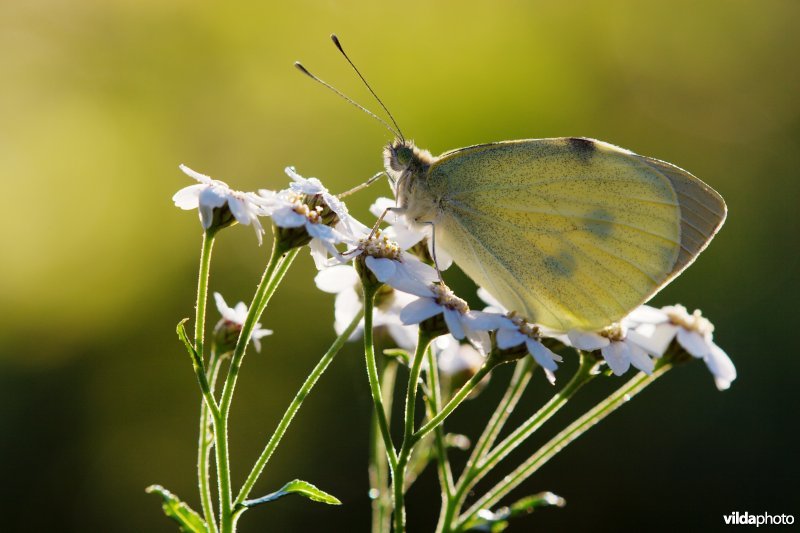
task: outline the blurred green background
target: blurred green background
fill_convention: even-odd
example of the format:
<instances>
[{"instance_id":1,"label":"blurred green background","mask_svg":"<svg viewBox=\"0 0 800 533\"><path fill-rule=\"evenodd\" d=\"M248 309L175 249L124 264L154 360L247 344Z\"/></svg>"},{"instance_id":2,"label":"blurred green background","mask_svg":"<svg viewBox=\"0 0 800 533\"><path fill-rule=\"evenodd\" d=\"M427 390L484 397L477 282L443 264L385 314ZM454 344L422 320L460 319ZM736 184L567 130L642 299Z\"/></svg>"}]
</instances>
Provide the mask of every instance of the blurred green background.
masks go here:
<instances>
[{"instance_id":1,"label":"blurred green background","mask_svg":"<svg viewBox=\"0 0 800 533\"><path fill-rule=\"evenodd\" d=\"M174 531L144 486L159 482L197 506L195 471L197 388L186 354L175 339L174 324L192 313L200 235L197 216L174 208L169 197L190 181L176 169L180 162L244 189L284 187L283 167L292 163L302 175L321 177L334 192L349 188L381 169L381 149L389 133L291 68L296 59L373 109L377 107L327 39L334 30L400 122L404 131L433 152L494 140L575 135L595 137L684 166L723 193L731 210L727 224L698 262L656 298L656 305L678 302L700 308L717 324L716 339L735 361L740 377L727 392L719 393L700 362L674 371L549 464L518 495L549 489L567 498L567 508L542 511L517 523L517 530L572 531L721 530L723 514L738 511L800 514L797 327L800 136L800 4L794 0L736 1L477 2L317 2L267 3L106 0L0 2L0 165L5 193L0 228L0 487L3 531ZM345 501L338 509L289 498L251 512L241 520L241 531L366 531L369 523L366 459L370 404L362 354L349 345L310 396L254 494L265 493L296 477L310 480ZM240 482L298 385L332 339L332 297L314 289L312 263L304 251L262 322L276 331L263 353L247 356L231 418L234 478ZM232 302L250 299L270 246L257 247L249 227L226 230L216 248L212 287ZM438 509L436 478L428 471L409 496L410 531L430 531ZM503 368L485 393L458 413L451 427L472 433L484 422L511 369ZM622 381L604 380L582 396L550 428L563 424ZM389 193L382 184L351 199L351 209L363 219L373 195ZM538 378L529 396L530 409L552 391Z\"/></svg>"}]
</instances>

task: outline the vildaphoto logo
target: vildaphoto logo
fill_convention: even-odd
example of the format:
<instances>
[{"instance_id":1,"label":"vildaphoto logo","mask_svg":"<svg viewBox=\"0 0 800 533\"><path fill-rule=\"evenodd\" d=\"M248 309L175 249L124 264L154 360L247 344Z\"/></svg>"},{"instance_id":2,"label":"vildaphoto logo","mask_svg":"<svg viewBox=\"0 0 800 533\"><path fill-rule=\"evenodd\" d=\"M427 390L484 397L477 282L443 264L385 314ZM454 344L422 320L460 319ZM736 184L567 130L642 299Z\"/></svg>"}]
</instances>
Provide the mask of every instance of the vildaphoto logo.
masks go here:
<instances>
[{"instance_id":1,"label":"vildaphoto logo","mask_svg":"<svg viewBox=\"0 0 800 533\"><path fill-rule=\"evenodd\" d=\"M758 527L762 525L792 525L795 521L794 516L789 514L771 515L769 513L755 514L751 514L747 512L741 513L737 511L723 516L724 521L726 525L754 525Z\"/></svg>"}]
</instances>

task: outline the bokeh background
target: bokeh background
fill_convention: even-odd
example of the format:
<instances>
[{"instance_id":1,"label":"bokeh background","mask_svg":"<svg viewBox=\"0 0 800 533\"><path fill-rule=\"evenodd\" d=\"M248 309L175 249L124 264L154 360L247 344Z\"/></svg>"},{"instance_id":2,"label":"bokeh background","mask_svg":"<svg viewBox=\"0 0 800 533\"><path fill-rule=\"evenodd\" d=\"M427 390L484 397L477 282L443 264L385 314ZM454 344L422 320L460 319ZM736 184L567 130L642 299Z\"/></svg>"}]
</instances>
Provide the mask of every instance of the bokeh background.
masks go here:
<instances>
[{"instance_id":1,"label":"bokeh background","mask_svg":"<svg viewBox=\"0 0 800 533\"><path fill-rule=\"evenodd\" d=\"M174 531L144 487L157 481L198 507L195 480L197 389L187 356L174 337L174 324L192 312L200 234L197 216L174 208L169 197L190 182L176 168L182 162L244 190L284 186L283 166L294 164L302 174L321 177L334 192L351 187L379 170L387 131L291 68L296 59L373 109L377 107L327 39L335 30L408 134L433 152L494 140L575 135L595 137L684 166L722 192L730 207L729 221L699 261L654 300L701 308L717 325L716 339L734 359L740 376L728 392L718 392L702 363L672 372L546 466L517 495L549 489L567 498L566 508L541 511L518 522L514 530L573 531L716 530L730 511L800 514L797 333L800 134L800 5L793 0L737 1L478 2L215 2L104 0L0 2L0 165L4 195L0 233L0 503L4 531ZM309 397L255 493L266 493L297 477L310 480L345 501L338 509L289 498L250 512L241 520L241 531L366 531L369 523L366 460L370 400L359 347L348 346ZM305 375L332 340L332 297L314 289L312 263L304 252L262 322L276 331L263 353L247 356L231 418L234 477L239 482ZM270 246L258 248L249 227L226 230L216 248L212 287L233 302L250 299ZM438 508L435 476L428 471L409 496L410 531L431 531ZM507 368L454 418L453 429L476 433L512 369ZM581 396L549 428L565 423L622 381L605 379ZM351 210L364 218L371 199L389 190L382 184L351 199ZM526 400L530 411L552 391L538 379Z\"/></svg>"}]
</instances>

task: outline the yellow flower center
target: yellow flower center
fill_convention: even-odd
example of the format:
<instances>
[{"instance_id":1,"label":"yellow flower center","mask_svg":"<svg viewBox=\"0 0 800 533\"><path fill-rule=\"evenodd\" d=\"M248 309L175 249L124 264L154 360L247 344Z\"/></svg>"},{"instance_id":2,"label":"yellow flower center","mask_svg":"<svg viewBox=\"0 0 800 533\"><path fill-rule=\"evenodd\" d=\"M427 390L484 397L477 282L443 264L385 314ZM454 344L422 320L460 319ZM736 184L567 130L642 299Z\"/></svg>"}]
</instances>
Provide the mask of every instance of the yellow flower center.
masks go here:
<instances>
[{"instance_id":1,"label":"yellow flower center","mask_svg":"<svg viewBox=\"0 0 800 533\"><path fill-rule=\"evenodd\" d=\"M534 340L539 340L541 336L539 327L529 322L523 317L519 316L516 311L512 311L505 314L512 322L518 328L519 332Z\"/></svg>"},{"instance_id":2,"label":"yellow flower center","mask_svg":"<svg viewBox=\"0 0 800 533\"><path fill-rule=\"evenodd\" d=\"M457 311L462 314L465 314L470 310L466 302L458 297L446 286L440 283L436 283L430 286L434 294L434 300L440 305Z\"/></svg>"},{"instance_id":3,"label":"yellow flower center","mask_svg":"<svg viewBox=\"0 0 800 533\"><path fill-rule=\"evenodd\" d=\"M367 255L378 258L386 258L397 261L401 260L401 250L399 246L396 242L392 241L379 230L372 236L360 239L357 248Z\"/></svg>"},{"instance_id":4,"label":"yellow flower center","mask_svg":"<svg viewBox=\"0 0 800 533\"><path fill-rule=\"evenodd\" d=\"M598 332L600 335L607 338L611 341L620 341L624 340L625 336L625 331L623 327L619 323L615 323Z\"/></svg>"},{"instance_id":5,"label":"yellow flower center","mask_svg":"<svg viewBox=\"0 0 800 533\"><path fill-rule=\"evenodd\" d=\"M701 311L698 309L691 314L689 314L687 309L681 305L677 305L664 309L671 323L675 325L680 326L688 330L697 332L704 336L713 332L714 328L710 321L703 317Z\"/></svg>"}]
</instances>

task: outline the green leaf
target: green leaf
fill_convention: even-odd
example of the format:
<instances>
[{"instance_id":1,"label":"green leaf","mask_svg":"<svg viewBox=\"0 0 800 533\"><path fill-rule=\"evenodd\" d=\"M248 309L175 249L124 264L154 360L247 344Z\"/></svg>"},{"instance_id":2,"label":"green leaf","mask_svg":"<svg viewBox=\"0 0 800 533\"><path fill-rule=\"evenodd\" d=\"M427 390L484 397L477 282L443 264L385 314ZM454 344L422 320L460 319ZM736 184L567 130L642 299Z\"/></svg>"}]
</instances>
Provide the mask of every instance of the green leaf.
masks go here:
<instances>
[{"instance_id":1,"label":"green leaf","mask_svg":"<svg viewBox=\"0 0 800 533\"><path fill-rule=\"evenodd\" d=\"M276 500L285 496L292 494L297 494L305 497L311 500L331 505L341 505L341 501L335 497L319 489L314 485L302 480L297 479L286 484L279 490L260 498L245 501L241 504L246 507L251 507Z\"/></svg>"},{"instance_id":2,"label":"green leaf","mask_svg":"<svg viewBox=\"0 0 800 533\"><path fill-rule=\"evenodd\" d=\"M550 506L563 507L566 503L565 499L551 492L547 491L537 494L528 496L517 501L509 506L509 517L513 517L532 512L537 508Z\"/></svg>"},{"instance_id":3,"label":"green leaf","mask_svg":"<svg viewBox=\"0 0 800 533\"><path fill-rule=\"evenodd\" d=\"M392 348L390 349L384 349L383 353L385 356L398 359L402 364L408 365L411 358L410 354L405 350L398 348Z\"/></svg>"},{"instance_id":4,"label":"green leaf","mask_svg":"<svg viewBox=\"0 0 800 533\"><path fill-rule=\"evenodd\" d=\"M509 506L500 508L494 512L487 509L479 511L476 517L469 521L465 525L465 530L482 531L488 531L493 533L502 531L508 527L508 519L533 512L536 508L552 506L562 507L567 503L563 498L551 492L543 492L537 494L528 496L517 501Z\"/></svg>"},{"instance_id":5,"label":"green leaf","mask_svg":"<svg viewBox=\"0 0 800 533\"><path fill-rule=\"evenodd\" d=\"M178 522L181 531L185 533L208 533L208 529L204 520L193 510L176 496L159 485L151 485L145 489L147 493L154 493L162 496L162 508L166 516Z\"/></svg>"},{"instance_id":6,"label":"green leaf","mask_svg":"<svg viewBox=\"0 0 800 533\"><path fill-rule=\"evenodd\" d=\"M185 318L179 322L176 328L176 332L179 338L184 345L192 359L193 365L195 365L199 368L203 368L203 363L200 357L196 351L193 344L188 337L185 328L185 324L190 318Z\"/></svg>"}]
</instances>

